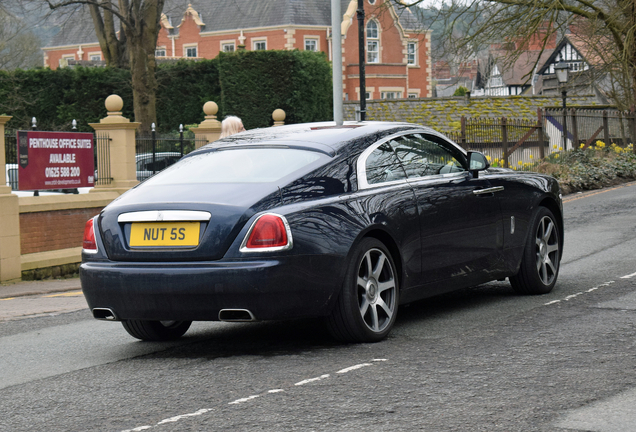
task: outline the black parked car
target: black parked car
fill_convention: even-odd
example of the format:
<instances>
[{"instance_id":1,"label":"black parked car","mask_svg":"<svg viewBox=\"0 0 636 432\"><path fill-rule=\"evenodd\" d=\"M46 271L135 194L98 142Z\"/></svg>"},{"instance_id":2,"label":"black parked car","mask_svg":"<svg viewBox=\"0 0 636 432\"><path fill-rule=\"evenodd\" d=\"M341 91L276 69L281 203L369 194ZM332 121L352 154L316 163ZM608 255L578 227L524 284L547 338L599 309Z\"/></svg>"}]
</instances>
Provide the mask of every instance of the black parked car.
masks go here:
<instances>
[{"instance_id":1,"label":"black parked car","mask_svg":"<svg viewBox=\"0 0 636 432\"><path fill-rule=\"evenodd\" d=\"M526 294L550 293L557 279L563 244L562 206L558 182L549 176L491 168L482 153L466 151L430 128L404 123L364 122L336 126L332 123L299 124L244 132L205 146L121 196L86 225L80 276L87 302L96 319L119 320L131 335L142 340L165 340L181 337L194 320L249 321L324 316L332 335L346 341L379 341L387 335L394 324L399 305L441 293L507 277L516 291Z\"/></svg>"}]
</instances>

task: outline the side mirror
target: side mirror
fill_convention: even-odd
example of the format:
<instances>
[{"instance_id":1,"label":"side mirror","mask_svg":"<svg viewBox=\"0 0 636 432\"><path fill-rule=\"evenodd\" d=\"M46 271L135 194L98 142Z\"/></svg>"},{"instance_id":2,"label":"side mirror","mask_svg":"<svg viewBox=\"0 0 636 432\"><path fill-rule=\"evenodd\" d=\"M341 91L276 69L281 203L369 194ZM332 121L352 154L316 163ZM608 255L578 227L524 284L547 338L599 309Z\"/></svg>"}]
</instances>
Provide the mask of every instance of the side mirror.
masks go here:
<instances>
[{"instance_id":1,"label":"side mirror","mask_svg":"<svg viewBox=\"0 0 636 432\"><path fill-rule=\"evenodd\" d=\"M486 157L482 153L478 152L470 151L468 154L468 158L469 170L472 173L473 177L478 178L478 172L488 169L490 165Z\"/></svg>"}]
</instances>

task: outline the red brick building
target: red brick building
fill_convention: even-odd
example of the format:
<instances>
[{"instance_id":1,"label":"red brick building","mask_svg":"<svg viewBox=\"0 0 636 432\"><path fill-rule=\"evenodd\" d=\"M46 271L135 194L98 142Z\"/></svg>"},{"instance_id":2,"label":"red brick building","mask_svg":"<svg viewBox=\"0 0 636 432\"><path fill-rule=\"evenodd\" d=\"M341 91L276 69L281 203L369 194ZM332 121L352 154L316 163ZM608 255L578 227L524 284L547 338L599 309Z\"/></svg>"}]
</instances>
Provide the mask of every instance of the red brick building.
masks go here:
<instances>
[{"instance_id":1,"label":"red brick building","mask_svg":"<svg viewBox=\"0 0 636 432\"><path fill-rule=\"evenodd\" d=\"M179 7L176 0L167 0L161 20L162 26L158 39L156 53L157 59L196 58L214 59L220 51L233 51L243 47L247 50L273 49L280 50L310 50L326 52L331 60L332 54L330 0L192 0L189 5ZM368 99L413 98L431 96L430 32L422 30L414 15L407 9L397 6L393 0L364 0L365 14L366 64L366 90ZM88 12L80 14L55 37L50 46L44 48L44 65L53 68L67 65L69 60L99 62L103 58ZM343 44L343 99L348 100L360 100L359 89L357 0L341 0Z\"/></svg>"}]
</instances>

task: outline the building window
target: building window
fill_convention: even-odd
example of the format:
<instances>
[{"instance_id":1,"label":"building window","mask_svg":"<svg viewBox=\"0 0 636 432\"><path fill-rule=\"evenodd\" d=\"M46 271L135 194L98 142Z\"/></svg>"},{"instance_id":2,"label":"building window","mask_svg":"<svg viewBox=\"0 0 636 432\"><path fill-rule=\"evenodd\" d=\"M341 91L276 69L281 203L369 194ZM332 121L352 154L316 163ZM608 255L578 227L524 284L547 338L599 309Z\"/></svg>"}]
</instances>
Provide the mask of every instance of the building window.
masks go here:
<instances>
[{"instance_id":1,"label":"building window","mask_svg":"<svg viewBox=\"0 0 636 432\"><path fill-rule=\"evenodd\" d=\"M184 56L188 58L194 58L198 57L197 52L197 46L184 46Z\"/></svg>"},{"instance_id":2,"label":"building window","mask_svg":"<svg viewBox=\"0 0 636 432\"><path fill-rule=\"evenodd\" d=\"M264 40L253 41L253 50L266 50L267 48L267 42Z\"/></svg>"},{"instance_id":3,"label":"building window","mask_svg":"<svg viewBox=\"0 0 636 432\"><path fill-rule=\"evenodd\" d=\"M416 43L414 42L409 42L407 45L407 64L412 65L416 65Z\"/></svg>"},{"instance_id":4,"label":"building window","mask_svg":"<svg viewBox=\"0 0 636 432\"><path fill-rule=\"evenodd\" d=\"M69 60L73 60L75 59L75 55L74 54L70 54L68 55L63 55L61 59L59 61L59 67L64 67L68 66L68 62Z\"/></svg>"},{"instance_id":5,"label":"building window","mask_svg":"<svg viewBox=\"0 0 636 432\"><path fill-rule=\"evenodd\" d=\"M231 43L223 43L222 46L222 51L225 52L234 52L235 50L235 43L233 42Z\"/></svg>"},{"instance_id":6,"label":"building window","mask_svg":"<svg viewBox=\"0 0 636 432\"><path fill-rule=\"evenodd\" d=\"M399 91L387 91L385 92L381 92L381 99L397 99L401 98L402 93Z\"/></svg>"},{"instance_id":7,"label":"building window","mask_svg":"<svg viewBox=\"0 0 636 432\"><path fill-rule=\"evenodd\" d=\"M305 48L303 48L307 51L318 51L318 40L313 38L309 39L310 38L306 39L305 40Z\"/></svg>"},{"instance_id":8,"label":"building window","mask_svg":"<svg viewBox=\"0 0 636 432\"><path fill-rule=\"evenodd\" d=\"M157 47L155 51L155 57L166 57L166 48L164 47Z\"/></svg>"},{"instance_id":9,"label":"building window","mask_svg":"<svg viewBox=\"0 0 636 432\"><path fill-rule=\"evenodd\" d=\"M366 100L370 100L371 98L371 93L369 92L365 92L365 98Z\"/></svg>"},{"instance_id":10,"label":"building window","mask_svg":"<svg viewBox=\"0 0 636 432\"><path fill-rule=\"evenodd\" d=\"M375 21L372 20L367 23L366 31L367 41L367 63L379 63L379 37L378 26Z\"/></svg>"},{"instance_id":11,"label":"building window","mask_svg":"<svg viewBox=\"0 0 636 432\"><path fill-rule=\"evenodd\" d=\"M414 99L418 97L419 96L415 93L409 93L408 96L409 99Z\"/></svg>"},{"instance_id":12,"label":"building window","mask_svg":"<svg viewBox=\"0 0 636 432\"><path fill-rule=\"evenodd\" d=\"M376 0L368 0L369 4L374 5L376 2Z\"/></svg>"},{"instance_id":13,"label":"building window","mask_svg":"<svg viewBox=\"0 0 636 432\"><path fill-rule=\"evenodd\" d=\"M101 53L90 53L89 56L89 60L92 61L100 61L102 60Z\"/></svg>"}]
</instances>

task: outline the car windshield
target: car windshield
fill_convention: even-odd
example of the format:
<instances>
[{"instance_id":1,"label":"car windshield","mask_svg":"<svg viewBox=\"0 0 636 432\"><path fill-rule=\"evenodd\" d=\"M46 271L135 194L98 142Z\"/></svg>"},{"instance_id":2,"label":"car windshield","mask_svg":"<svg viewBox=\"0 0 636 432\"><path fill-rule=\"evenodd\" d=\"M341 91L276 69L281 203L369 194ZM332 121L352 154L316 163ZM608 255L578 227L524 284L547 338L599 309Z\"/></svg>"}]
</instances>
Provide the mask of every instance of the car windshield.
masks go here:
<instances>
[{"instance_id":1,"label":"car windshield","mask_svg":"<svg viewBox=\"0 0 636 432\"><path fill-rule=\"evenodd\" d=\"M286 148L239 148L235 149L226 149L198 154L184 159L148 180L146 184L158 185L202 183L260 183L275 182L315 162L325 156L318 152Z\"/></svg>"}]
</instances>

